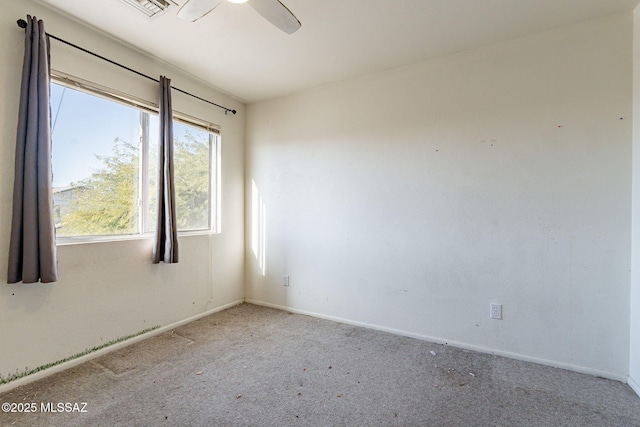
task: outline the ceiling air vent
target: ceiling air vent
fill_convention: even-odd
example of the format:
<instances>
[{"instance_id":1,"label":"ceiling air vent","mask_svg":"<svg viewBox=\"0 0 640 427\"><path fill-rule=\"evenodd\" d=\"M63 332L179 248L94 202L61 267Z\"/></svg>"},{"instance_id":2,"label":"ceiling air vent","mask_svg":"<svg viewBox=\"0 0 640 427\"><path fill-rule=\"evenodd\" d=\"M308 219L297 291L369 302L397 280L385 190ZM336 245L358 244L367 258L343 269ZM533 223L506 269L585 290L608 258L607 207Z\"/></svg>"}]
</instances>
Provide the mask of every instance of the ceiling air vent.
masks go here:
<instances>
[{"instance_id":1,"label":"ceiling air vent","mask_svg":"<svg viewBox=\"0 0 640 427\"><path fill-rule=\"evenodd\" d=\"M148 17L154 17L160 14L166 10L172 3L166 0L121 0L125 3L131 6Z\"/></svg>"}]
</instances>

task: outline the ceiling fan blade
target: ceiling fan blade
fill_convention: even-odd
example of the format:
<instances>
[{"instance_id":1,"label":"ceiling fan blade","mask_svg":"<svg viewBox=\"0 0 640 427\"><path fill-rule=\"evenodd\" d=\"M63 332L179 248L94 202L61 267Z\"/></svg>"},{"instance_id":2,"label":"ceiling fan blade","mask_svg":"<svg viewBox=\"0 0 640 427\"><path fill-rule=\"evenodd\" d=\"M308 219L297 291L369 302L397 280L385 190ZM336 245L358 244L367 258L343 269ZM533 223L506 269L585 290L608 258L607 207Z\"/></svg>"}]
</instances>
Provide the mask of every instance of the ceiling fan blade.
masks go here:
<instances>
[{"instance_id":1,"label":"ceiling fan blade","mask_svg":"<svg viewBox=\"0 0 640 427\"><path fill-rule=\"evenodd\" d=\"M249 0L248 4L262 16L274 25L286 33L291 34L298 30L301 26L301 24L291 11L278 0Z\"/></svg>"},{"instance_id":2,"label":"ceiling fan blade","mask_svg":"<svg viewBox=\"0 0 640 427\"><path fill-rule=\"evenodd\" d=\"M219 5L223 0L189 0L178 10L177 16L183 19L188 21L193 22L207 14Z\"/></svg>"}]
</instances>

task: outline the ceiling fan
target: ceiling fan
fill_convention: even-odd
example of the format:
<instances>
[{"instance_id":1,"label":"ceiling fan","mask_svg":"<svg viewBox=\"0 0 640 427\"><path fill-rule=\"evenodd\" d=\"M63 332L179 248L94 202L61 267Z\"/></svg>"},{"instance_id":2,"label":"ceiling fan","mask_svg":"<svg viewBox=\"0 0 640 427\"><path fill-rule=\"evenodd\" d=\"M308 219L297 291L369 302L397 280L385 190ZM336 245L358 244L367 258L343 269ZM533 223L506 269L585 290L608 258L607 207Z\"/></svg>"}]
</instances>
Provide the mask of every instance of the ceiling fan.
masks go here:
<instances>
[{"instance_id":1,"label":"ceiling fan","mask_svg":"<svg viewBox=\"0 0 640 427\"><path fill-rule=\"evenodd\" d=\"M233 3L247 3L262 16L274 25L286 33L290 34L298 30L301 26L301 24L291 11L278 0L227 0ZM180 18L193 22L209 13L219 5L224 0L188 0L179 10L177 14Z\"/></svg>"}]
</instances>

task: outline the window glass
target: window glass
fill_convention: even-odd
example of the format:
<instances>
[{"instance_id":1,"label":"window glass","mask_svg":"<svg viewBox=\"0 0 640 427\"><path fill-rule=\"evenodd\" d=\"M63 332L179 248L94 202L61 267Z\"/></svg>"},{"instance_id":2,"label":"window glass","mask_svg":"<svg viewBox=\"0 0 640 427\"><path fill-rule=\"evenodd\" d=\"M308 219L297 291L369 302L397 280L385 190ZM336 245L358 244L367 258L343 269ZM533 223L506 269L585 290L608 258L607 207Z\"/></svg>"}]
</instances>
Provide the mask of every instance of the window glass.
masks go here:
<instances>
[{"instance_id":1,"label":"window glass","mask_svg":"<svg viewBox=\"0 0 640 427\"><path fill-rule=\"evenodd\" d=\"M211 141L212 135L207 132L198 129L192 128L180 123L174 123L174 153L175 175L176 205L178 228L187 230L206 229L210 227L211 195Z\"/></svg>"},{"instance_id":2,"label":"window glass","mask_svg":"<svg viewBox=\"0 0 640 427\"><path fill-rule=\"evenodd\" d=\"M174 121L174 180L176 196L176 213L179 230L205 230L211 228L212 161L213 135L206 131ZM159 125L157 116L151 116L149 122L150 129L155 130L150 132L150 141L148 154L149 170L154 170L153 175L149 177L148 193L149 213L148 231L153 229L157 213L156 198L156 188L158 164L158 149L157 132Z\"/></svg>"},{"instance_id":3,"label":"window glass","mask_svg":"<svg viewBox=\"0 0 640 427\"><path fill-rule=\"evenodd\" d=\"M72 237L137 234L153 232L157 215L156 196L159 166L158 159L158 116L111 100L52 83L51 88L53 185L55 222L58 237ZM214 222L212 197L215 159L217 136L200 128L174 121L174 150L177 227L180 231L201 230L212 230Z\"/></svg>"},{"instance_id":4,"label":"window glass","mask_svg":"<svg viewBox=\"0 0 640 427\"><path fill-rule=\"evenodd\" d=\"M80 236L136 233L138 229L139 163L140 112L136 109L54 84L51 88L53 188L57 236Z\"/></svg>"}]
</instances>

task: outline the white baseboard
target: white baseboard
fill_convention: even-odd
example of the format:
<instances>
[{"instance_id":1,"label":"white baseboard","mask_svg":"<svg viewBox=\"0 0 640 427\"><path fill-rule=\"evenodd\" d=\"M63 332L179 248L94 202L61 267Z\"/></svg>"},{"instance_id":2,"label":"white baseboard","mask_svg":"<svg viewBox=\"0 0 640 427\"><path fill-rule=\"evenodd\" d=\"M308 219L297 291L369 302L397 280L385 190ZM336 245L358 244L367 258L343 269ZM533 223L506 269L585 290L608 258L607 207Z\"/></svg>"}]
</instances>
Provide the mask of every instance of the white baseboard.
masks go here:
<instances>
[{"instance_id":1,"label":"white baseboard","mask_svg":"<svg viewBox=\"0 0 640 427\"><path fill-rule=\"evenodd\" d=\"M381 331L440 344L444 344L458 348L489 354L492 354L513 359L577 372L627 383L629 376L609 372L601 371L581 366L539 358L517 353L510 352L466 343L447 340L440 338L405 331L352 320L307 311L247 298L245 302L309 316ZM637 393L639 389L635 389Z\"/></svg>"},{"instance_id":2,"label":"white baseboard","mask_svg":"<svg viewBox=\"0 0 640 427\"><path fill-rule=\"evenodd\" d=\"M639 397L640 395L640 384L637 382L631 377L629 377L627 381L627 382L629 385L635 392Z\"/></svg>"},{"instance_id":3,"label":"white baseboard","mask_svg":"<svg viewBox=\"0 0 640 427\"><path fill-rule=\"evenodd\" d=\"M243 303L243 300L239 300L214 308L182 320L114 344L96 351L54 366L49 368L12 381L6 384L0 385L0 393L8 391L12 389L38 380L48 376L71 368L108 353L128 346L151 337L158 335L199 319L237 305Z\"/></svg>"}]
</instances>

